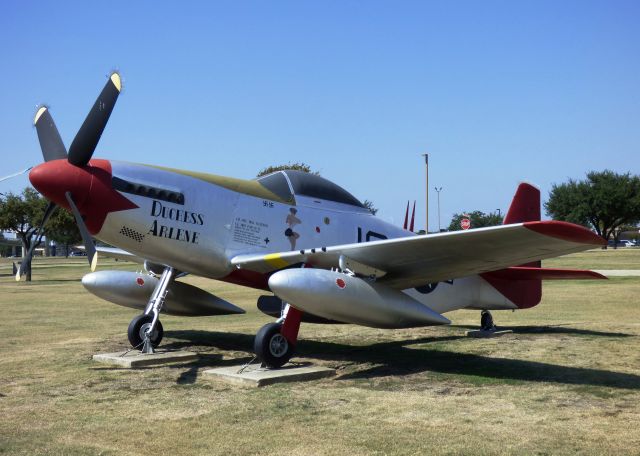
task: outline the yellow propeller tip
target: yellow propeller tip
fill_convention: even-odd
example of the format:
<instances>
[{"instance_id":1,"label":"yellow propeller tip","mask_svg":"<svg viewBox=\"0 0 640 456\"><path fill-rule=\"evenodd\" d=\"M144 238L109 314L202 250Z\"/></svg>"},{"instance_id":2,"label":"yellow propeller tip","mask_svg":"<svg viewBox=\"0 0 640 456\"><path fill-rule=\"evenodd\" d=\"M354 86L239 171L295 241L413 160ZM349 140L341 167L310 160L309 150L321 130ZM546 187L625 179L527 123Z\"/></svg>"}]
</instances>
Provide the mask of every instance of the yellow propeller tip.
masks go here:
<instances>
[{"instance_id":1,"label":"yellow propeller tip","mask_svg":"<svg viewBox=\"0 0 640 456\"><path fill-rule=\"evenodd\" d=\"M91 261L91 265L90 266L91 272L94 272L97 266L98 255L96 251Z\"/></svg>"},{"instance_id":2,"label":"yellow propeller tip","mask_svg":"<svg viewBox=\"0 0 640 456\"><path fill-rule=\"evenodd\" d=\"M34 125L36 125L40 117L47 111L47 107L45 106L43 106L39 108L34 118Z\"/></svg>"},{"instance_id":3,"label":"yellow propeller tip","mask_svg":"<svg viewBox=\"0 0 640 456\"><path fill-rule=\"evenodd\" d=\"M116 72L115 72L111 74L110 78L112 82L118 91L119 93L121 90L121 80L120 75Z\"/></svg>"}]
</instances>

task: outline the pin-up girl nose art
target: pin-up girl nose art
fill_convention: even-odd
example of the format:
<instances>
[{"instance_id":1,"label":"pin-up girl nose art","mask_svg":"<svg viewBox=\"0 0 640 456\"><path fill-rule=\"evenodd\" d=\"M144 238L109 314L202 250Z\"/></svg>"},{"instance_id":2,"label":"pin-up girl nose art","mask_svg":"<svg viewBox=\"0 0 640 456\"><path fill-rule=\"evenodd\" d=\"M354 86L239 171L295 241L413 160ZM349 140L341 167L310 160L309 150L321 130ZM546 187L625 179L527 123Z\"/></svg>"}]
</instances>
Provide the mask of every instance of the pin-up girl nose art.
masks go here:
<instances>
[{"instance_id":1,"label":"pin-up girl nose art","mask_svg":"<svg viewBox=\"0 0 640 456\"><path fill-rule=\"evenodd\" d=\"M296 245L297 239L301 236L293 230L294 226L302 223L302 221L296 216L297 212L297 208L290 208L290 212L287 216L286 223L288 227L285 231L285 235L288 239L291 245L291 249L292 251L296 249Z\"/></svg>"}]
</instances>

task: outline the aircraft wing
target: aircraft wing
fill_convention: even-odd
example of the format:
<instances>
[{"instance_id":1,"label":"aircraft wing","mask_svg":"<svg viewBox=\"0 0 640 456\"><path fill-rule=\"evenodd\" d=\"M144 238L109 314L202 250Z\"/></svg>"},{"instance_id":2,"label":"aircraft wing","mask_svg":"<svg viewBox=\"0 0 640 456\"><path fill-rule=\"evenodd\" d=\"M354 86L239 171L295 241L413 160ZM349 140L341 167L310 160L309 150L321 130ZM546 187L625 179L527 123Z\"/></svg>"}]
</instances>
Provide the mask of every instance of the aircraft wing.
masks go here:
<instances>
[{"instance_id":1,"label":"aircraft wing","mask_svg":"<svg viewBox=\"0 0 640 456\"><path fill-rule=\"evenodd\" d=\"M96 247L96 250L100 256L118 259L119 260L129 261L141 264L144 264L145 260L144 259L122 249L117 248L103 247Z\"/></svg>"},{"instance_id":2,"label":"aircraft wing","mask_svg":"<svg viewBox=\"0 0 640 456\"><path fill-rule=\"evenodd\" d=\"M522 223L427 235L391 239L269 254L235 256L231 261L236 267L263 273L268 273L302 263L325 269L338 267L341 255L347 264L354 264L353 270L368 275L370 271L376 270L377 281L397 289L406 289L430 283L453 279L502 269L593 248L604 244L604 240L586 228L565 222L551 221L536 221Z\"/></svg>"}]
</instances>

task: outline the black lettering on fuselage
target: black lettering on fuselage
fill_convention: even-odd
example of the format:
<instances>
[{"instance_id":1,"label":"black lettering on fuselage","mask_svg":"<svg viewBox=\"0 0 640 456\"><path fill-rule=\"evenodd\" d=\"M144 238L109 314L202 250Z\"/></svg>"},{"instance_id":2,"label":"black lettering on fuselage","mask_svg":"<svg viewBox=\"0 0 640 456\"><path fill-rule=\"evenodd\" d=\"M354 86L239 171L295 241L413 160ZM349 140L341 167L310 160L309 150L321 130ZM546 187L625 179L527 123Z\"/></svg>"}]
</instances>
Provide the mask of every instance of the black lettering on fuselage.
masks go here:
<instances>
[{"instance_id":1,"label":"black lettering on fuselage","mask_svg":"<svg viewBox=\"0 0 640 456\"><path fill-rule=\"evenodd\" d=\"M375 240L380 240L389 239L386 235L370 230L366 233L365 240L365 242L368 242L372 240L372 238ZM359 243L363 242L362 239L362 229L361 227L357 227L357 242Z\"/></svg>"}]
</instances>

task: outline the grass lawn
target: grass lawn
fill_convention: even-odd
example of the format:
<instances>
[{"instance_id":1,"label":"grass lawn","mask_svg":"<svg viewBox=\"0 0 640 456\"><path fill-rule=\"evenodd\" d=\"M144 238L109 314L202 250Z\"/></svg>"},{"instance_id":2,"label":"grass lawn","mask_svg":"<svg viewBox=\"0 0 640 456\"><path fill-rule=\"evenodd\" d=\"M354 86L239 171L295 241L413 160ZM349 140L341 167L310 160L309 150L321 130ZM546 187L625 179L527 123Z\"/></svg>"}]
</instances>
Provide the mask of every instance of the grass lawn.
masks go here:
<instances>
[{"instance_id":1,"label":"grass lawn","mask_svg":"<svg viewBox=\"0 0 640 456\"><path fill-rule=\"evenodd\" d=\"M86 292L78 280L87 270L86 259L38 259L34 264L32 283L15 283L6 259L0 265L0 454L130 455L195 454L246 455L598 454L636 454L640 453L640 277L616 278L606 281L546 282L542 303L531 310L493 313L498 326L513 329L513 334L486 340L465 337L465 330L479 325L478 311L460 311L448 314L453 326L402 330L378 330L348 325L330 326L302 324L298 356L294 359L337 368L338 377L305 383L276 385L257 389L239 387L200 376L203 369L249 362L253 337L260 326L271 320L255 309L258 292L191 276L185 279L246 309L247 315L193 318L163 317L166 348L188 348L202 355L198 362L132 370L108 367L91 361L92 354L127 348L126 328L135 311L104 302ZM640 269L640 249L596 250L543 262L546 267L609 269ZM99 269L137 269L135 265L101 259Z\"/></svg>"}]
</instances>

